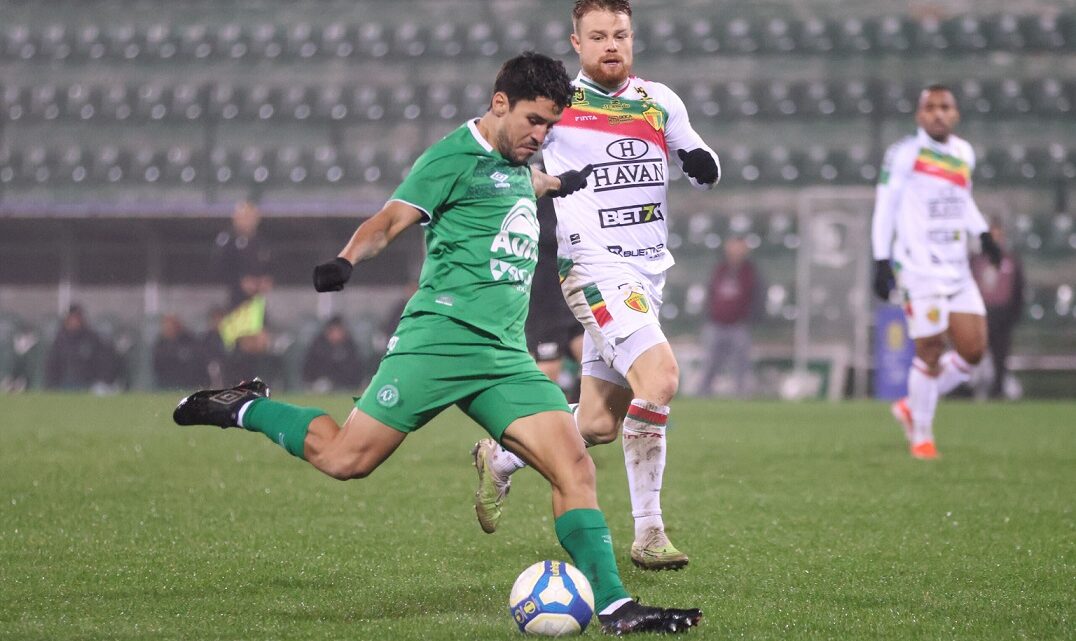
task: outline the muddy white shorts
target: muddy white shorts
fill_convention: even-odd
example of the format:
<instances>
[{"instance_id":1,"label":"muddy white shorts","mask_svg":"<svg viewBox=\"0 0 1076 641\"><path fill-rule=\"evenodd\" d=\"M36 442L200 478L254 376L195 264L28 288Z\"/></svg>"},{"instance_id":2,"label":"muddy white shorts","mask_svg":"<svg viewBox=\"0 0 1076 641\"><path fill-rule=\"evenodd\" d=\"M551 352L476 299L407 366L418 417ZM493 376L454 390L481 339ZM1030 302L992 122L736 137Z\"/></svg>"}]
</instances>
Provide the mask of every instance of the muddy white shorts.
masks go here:
<instances>
[{"instance_id":1,"label":"muddy white shorts","mask_svg":"<svg viewBox=\"0 0 1076 641\"><path fill-rule=\"evenodd\" d=\"M938 282L920 279L901 283L904 302L904 311L908 326L909 336L914 339L930 337L946 332L949 326L949 314L954 313L964 313L985 316L985 305L975 282L969 278L964 281L955 288Z\"/></svg>"}]
</instances>

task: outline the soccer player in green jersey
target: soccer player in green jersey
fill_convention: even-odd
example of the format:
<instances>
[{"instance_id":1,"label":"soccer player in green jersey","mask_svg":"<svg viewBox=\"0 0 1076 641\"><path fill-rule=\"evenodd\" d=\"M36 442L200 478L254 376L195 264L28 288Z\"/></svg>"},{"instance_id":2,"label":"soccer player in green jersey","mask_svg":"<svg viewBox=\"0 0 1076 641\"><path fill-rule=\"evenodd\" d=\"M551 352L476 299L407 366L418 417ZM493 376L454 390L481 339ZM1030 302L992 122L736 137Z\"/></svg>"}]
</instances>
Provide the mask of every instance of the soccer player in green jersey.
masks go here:
<instances>
[{"instance_id":1,"label":"soccer player in green jersey","mask_svg":"<svg viewBox=\"0 0 1076 641\"><path fill-rule=\"evenodd\" d=\"M425 227L427 254L418 290L409 302L373 380L342 427L323 411L270 400L268 387L258 379L228 389L199 391L181 400L173 415L176 424L236 427L263 433L290 453L336 479L358 479L370 474L395 451L409 433L418 430L449 405L456 405L551 483L557 538L594 588L596 610L604 631L618 634L637 632L681 632L697 624L702 616L698 609L669 609L647 606L630 599L621 582L605 520L597 504L594 467L558 387L543 375L527 351L524 334L531 280L537 260L536 194L565 195L584 186L587 170L566 172L555 177L532 171L526 164L570 102L572 89L562 63L537 53L525 53L506 62L497 76L489 109L481 118L466 123L426 150L383 208L358 228L338 257L315 268L314 280L317 291L337 291L349 280L353 265L377 254L403 230L418 222Z\"/></svg>"}]
</instances>

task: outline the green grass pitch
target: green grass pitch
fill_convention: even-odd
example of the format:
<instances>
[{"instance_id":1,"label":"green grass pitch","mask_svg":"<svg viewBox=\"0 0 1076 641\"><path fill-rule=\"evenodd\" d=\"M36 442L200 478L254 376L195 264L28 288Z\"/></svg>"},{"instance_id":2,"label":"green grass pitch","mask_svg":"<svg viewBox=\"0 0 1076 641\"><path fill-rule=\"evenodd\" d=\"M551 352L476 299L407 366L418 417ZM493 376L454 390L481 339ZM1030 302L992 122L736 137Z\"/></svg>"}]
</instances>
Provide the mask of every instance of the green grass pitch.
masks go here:
<instances>
[{"instance_id":1,"label":"green grass pitch","mask_svg":"<svg viewBox=\"0 0 1076 641\"><path fill-rule=\"evenodd\" d=\"M95 398L65 394L0 397L0 639L356 640L521 638L505 607L509 589L518 572L541 558L566 558L553 533L547 485L529 469L517 475L501 531L485 536L474 521L469 447L483 432L453 409L412 437L370 479L340 483L323 476L255 433L171 425L172 395ZM1076 631L1076 404L942 402L936 423L942 460L922 463L909 457L884 403L796 404L681 401L674 404L663 506L671 537L693 560L681 573L642 573L627 560L632 528L620 445L595 448L600 500L610 523L625 585L648 603L702 607L706 618L687 639L1075 639ZM347 397L284 398L318 406L341 418L350 408Z\"/></svg>"}]
</instances>

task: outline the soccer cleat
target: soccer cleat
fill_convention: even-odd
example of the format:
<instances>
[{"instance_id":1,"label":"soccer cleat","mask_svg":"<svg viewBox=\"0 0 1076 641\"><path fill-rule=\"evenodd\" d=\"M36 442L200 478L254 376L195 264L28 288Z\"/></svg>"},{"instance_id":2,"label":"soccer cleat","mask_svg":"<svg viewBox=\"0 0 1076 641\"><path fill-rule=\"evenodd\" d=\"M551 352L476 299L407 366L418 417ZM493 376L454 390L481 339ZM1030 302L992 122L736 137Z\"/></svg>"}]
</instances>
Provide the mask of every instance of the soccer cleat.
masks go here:
<instances>
[{"instance_id":1,"label":"soccer cleat","mask_svg":"<svg viewBox=\"0 0 1076 641\"><path fill-rule=\"evenodd\" d=\"M631 547L631 560L638 567L645 570L678 570L688 565L689 558L673 546L664 531L660 529L650 529L642 540L636 540Z\"/></svg>"},{"instance_id":2,"label":"soccer cleat","mask_svg":"<svg viewBox=\"0 0 1076 641\"><path fill-rule=\"evenodd\" d=\"M478 487L475 494L475 509L478 520L483 531L487 533L495 532L502 514L502 505L510 489L511 483L511 478L501 480L492 467L492 458L498 446L494 439L484 439L475 444L471 452L474 464L478 474Z\"/></svg>"},{"instance_id":3,"label":"soccer cleat","mask_svg":"<svg viewBox=\"0 0 1076 641\"><path fill-rule=\"evenodd\" d=\"M250 401L260 398L268 398L271 390L259 377L249 381L244 381L233 388L198 391L182 399L173 412L173 419L176 424L184 426L193 425L213 425L223 428L238 427L238 414L243 405Z\"/></svg>"},{"instance_id":4,"label":"soccer cleat","mask_svg":"<svg viewBox=\"0 0 1076 641\"><path fill-rule=\"evenodd\" d=\"M909 443L912 441L914 425L911 411L907 404L907 398L905 397L893 402L890 407L892 416L902 426L905 436Z\"/></svg>"},{"instance_id":5,"label":"soccer cleat","mask_svg":"<svg viewBox=\"0 0 1076 641\"><path fill-rule=\"evenodd\" d=\"M643 605L637 601L633 600L624 604L612 613L605 615L599 613L598 618L601 625L602 632L618 636L627 634L643 632L670 633L682 633L698 625L702 617L701 609L684 609L662 608Z\"/></svg>"},{"instance_id":6,"label":"soccer cleat","mask_svg":"<svg viewBox=\"0 0 1076 641\"><path fill-rule=\"evenodd\" d=\"M940 455L933 441L923 441L923 442L916 444L911 447L911 455L915 458L921 460L934 460L940 457Z\"/></svg>"}]
</instances>

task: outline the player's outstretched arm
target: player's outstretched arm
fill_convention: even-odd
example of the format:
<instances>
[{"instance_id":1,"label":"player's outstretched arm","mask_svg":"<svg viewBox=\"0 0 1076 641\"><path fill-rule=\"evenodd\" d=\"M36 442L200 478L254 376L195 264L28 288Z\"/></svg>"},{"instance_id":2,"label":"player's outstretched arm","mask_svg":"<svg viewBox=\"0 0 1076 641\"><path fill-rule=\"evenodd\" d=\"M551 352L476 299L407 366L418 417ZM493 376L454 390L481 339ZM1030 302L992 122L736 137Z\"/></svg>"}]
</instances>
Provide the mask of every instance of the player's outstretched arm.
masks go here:
<instances>
[{"instance_id":1,"label":"player's outstretched arm","mask_svg":"<svg viewBox=\"0 0 1076 641\"><path fill-rule=\"evenodd\" d=\"M347 244L335 259L316 266L313 277L315 289L320 292L338 291L342 289L350 277L353 265L376 255L404 230L422 219L423 213L413 206L398 200L388 202L378 213L361 224L356 230Z\"/></svg>"},{"instance_id":2,"label":"player's outstretched arm","mask_svg":"<svg viewBox=\"0 0 1076 641\"><path fill-rule=\"evenodd\" d=\"M593 170L593 166L589 164L579 170L571 170L555 176L549 175L533 167L531 168L532 176L532 183L537 198L547 194L552 197L561 197L569 195L587 186L587 179Z\"/></svg>"}]
</instances>

